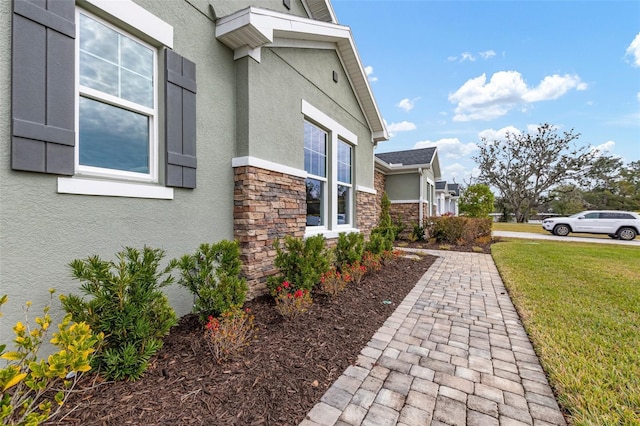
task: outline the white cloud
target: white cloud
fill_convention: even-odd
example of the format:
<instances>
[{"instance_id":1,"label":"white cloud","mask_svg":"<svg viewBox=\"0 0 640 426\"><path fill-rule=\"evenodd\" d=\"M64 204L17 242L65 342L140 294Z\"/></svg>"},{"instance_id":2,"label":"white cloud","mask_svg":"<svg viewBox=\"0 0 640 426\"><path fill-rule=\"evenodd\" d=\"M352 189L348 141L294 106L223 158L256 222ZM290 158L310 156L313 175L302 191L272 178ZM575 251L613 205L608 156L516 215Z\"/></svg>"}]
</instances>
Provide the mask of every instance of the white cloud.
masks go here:
<instances>
[{"instance_id":1,"label":"white cloud","mask_svg":"<svg viewBox=\"0 0 640 426\"><path fill-rule=\"evenodd\" d=\"M631 57L631 64L636 67L640 67L640 33L638 33L634 39L628 47L627 46L625 57Z\"/></svg>"},{"instance_id":2,"label":"white cloud","mask_svg":"<svg viewBox=\"0 0 640 426\"><path fill-rule=\"evenodd\" d=\"M454 182L465 185L463 184L468 181L472 178L479 177L480 171L477 167L468 166L463 164L457 163L452 163L454 164L447 165L441 168L441 172L443 180L446 180L449 184Z\"/></svg>"},{"instance_id":3,"label":"white cloud","mask_svg":"<svg viewBox=\"0 0 640 426\"><path fill-rule=\"evenodd\" d=\"M406 98L403 98L396 106L408 112L414 108L416 102L419 98L410 99Z\"/></svg>"},{"instance_id":4,"label":"white cloud","mask_svg":"<svg viewBox=\"0 0 640 426\"><path fill-rule=\"evenodd\" d=\"M373 68L372 66L366 66L365 68L365 72L370 82L374 82L378 81L378 77L374 76L373 73L374 73Z\"/></svg>"},{"instance_id":5,"label":"white cloud","mask_svg":"<svg viewBox=\"0 0 640 426\"><path fill-rule=\"evenodd\" d=\"M598 156L603 156L607 154L612 152L615 145L615 142L611 140L597 146L591 148L591 151L595 153Z\"/></svg>"},{"instance_id":6,"label":"white cloud","mask_svg":"<svg viewBox=\"0 0 640 426\"><path fill-rule=\"evenodd\" d=\"M496 52L492 50L486 50L488 51L479 52L479 54L482 58L486 60L492 58L490 57L496 56Z\"/></svg>"},{"instance_id":7,"label":"white cloud","mask_svg":"<svg viewBox=\"0 0 640 426\"><path fill-rule=\"evenodd\" d=\"M392 123L386 125L389 135L392 137L399 132L403 132L415 130L416 126L413 122L403 121L399 123ZM385 123L386 124L386 120Z\"/></svg>"},{"instance_id":8,"label":"white cloud","mask_svg":"<svg viewBox=\"0 0 640 426\"><path fill-rule=\"evenodd\" d=\"M455 61L459 59L459 62L466 62L464 61L474 62L477 60L477 56L470 52L463 52L458 56L451 56L447 57L447 62L451 62ZM477 55L483 59L487 60L497 55L494 50L485 50L487 51L478 52Z\"/></svg>"},{"instance_id":9,"label":"white cloud","mask_svg":"<svg viewBox=\"0 0 640 426\"><path fill-rule=\"evenodd\" d=\"M637 96L638 101L640 101L640 91L639 93L638 91Z\"/></svg>"},{"instance_id":10,"label":"white cloud","mask_svg":"<svg viewBox=\"0 0 640 426\"><path fill-rule=\"evenodd\" d=\"M574 88L579 91L587 90L587 83L583 83L578 76L572 76L568 75L562 76L556 74L556 75L545 77L538 87L532 89L523 95L523 99L528 102L533 102L556 99L560 97L570 90Z\"/></svg>"},{"instance_id":11,"label":"white cloud","mask_svg":"<svg viewBox=\"0 0 640 426\"><path fill-rule=\"evenodd\" d=\"M457 159L467 157L479 148L475 143L463 143L457 138L444 138L434 142L427 140L417 142L413 148L416 149L437 146L438 150L438 154L441 158L450 159Z\"/></svg>"},{"instance_id":12,"label":"white cloud","mask_svg":"<svg viewBox=\"0 0 640 426\"><path fill-rule=\"evenodd\" d=\"M587 86L577 75L559 75L547 76L537 87L529 88L519 72L513 71L501 71L492 75L488 83L485 74L469 80L454 93L449 95L449 101L457 104L453 121L489 120L505 115L512 109L519 105L546 100L557 99L572 89L581 90L586 90Z\"/></svg>"},{"instance_id":13,"label":"white cloud","mask_svg":"<svg viewBox=\"0 0 640 426\"><path fill-rule=\"evenodd\" d=\"M506 140L506 134L508 133L516 135L520 135L521 131L513 126L508 126L497 130L491 129L487 129L483 130L478 134L479 138L484 139L490 142L496 140Z\"/></svg>"},{"instance_id":14,"label":"white cloud","mask_svg":"<svg viewBox=\"0 0 640 426\"><path fill-rule=\"evenodd\" d=\"M476 60L476 59L471 53L467 52L463 52L461 55L460 62L463 62L467 60L472 62Z\"/></svg>"}]
</instances>

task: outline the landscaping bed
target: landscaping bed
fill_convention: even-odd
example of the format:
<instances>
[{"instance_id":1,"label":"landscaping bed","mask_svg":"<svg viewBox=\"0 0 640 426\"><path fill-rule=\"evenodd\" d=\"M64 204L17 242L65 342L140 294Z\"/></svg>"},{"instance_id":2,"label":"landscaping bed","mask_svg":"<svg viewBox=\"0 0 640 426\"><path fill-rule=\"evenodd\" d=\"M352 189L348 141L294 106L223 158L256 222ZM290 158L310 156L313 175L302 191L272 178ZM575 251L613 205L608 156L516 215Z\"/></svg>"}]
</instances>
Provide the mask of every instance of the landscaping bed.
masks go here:
<instances>
[{"instance_id":1,"label":"landscaping bed","mask_svg":"<svg viewBox=\"0 0 640 426\"><path fill-rule=\"evenodd\" d=\"M347 367L355 363L358 354L434 261L435 257L425 256L418 260L397 258L380 271L366 276L359 285L351 284L334 299L314 293L314 303L309 311L288 322L276 312L273 297L261 297L245 303L255 317L256 338L242 354L223 364L216 364L203 338L203 327L194 315L185 315L164 340L164 346L153 359L149 369L139 381L131 382L101 383L96 376L87 375L80 383L52 424L105 425L297 425Z\"/></svg>"}]
</instances>

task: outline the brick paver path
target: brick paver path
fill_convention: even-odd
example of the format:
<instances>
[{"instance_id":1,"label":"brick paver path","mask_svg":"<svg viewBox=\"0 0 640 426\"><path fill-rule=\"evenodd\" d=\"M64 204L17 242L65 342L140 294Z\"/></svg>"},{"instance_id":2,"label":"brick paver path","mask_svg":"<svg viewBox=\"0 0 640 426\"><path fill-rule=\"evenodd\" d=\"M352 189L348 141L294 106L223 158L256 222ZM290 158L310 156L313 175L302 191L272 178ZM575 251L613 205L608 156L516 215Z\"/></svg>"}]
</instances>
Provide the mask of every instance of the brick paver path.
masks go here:
<instances>
[{"instance_id":1,"label":"brick paver path","mask_svg":"<svg viewBox=\"0 0 640 426\"><path fill-rule=\"evenodd\" d=\"M490 255L442 251L423 251L439 257L361 352L355 365L347 368L309 413L300 426L335 425L383 426L388 425L502 425L562 425L566 424L535 353Z\"/></svg>"}]
</instances>

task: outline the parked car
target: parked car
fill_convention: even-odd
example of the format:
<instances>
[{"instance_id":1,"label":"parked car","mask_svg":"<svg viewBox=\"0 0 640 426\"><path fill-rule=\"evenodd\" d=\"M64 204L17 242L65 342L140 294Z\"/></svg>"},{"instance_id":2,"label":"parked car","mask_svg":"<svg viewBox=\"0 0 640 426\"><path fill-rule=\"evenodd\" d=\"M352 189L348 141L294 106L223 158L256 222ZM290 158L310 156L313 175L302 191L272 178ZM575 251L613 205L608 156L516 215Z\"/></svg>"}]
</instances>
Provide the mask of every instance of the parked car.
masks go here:
<instances>
[{"instance_id":1,"label":"parked car","mask_svg":"<svg viewBox=\"0 0 640 426\"><path fill-rule=\"evenodd\" d=\"M601 210L599 211L585 211L566 217L556 217L544 219L542 223L542 227L555 235L561 236L565 236L572 232L577 233L606 234L612 238L624 240L633 240L640 232L640 215L634 212Z\"/></svg>"}]
</instances>

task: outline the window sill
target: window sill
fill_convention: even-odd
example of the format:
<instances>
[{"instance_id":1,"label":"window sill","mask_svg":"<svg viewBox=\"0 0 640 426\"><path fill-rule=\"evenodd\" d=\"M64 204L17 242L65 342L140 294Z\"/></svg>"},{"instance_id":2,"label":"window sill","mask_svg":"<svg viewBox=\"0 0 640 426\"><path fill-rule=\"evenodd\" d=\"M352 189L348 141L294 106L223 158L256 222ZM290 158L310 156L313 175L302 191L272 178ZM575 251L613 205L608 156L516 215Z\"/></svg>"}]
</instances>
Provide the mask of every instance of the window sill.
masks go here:
<instances>
[{"instance_id":1,"label":"window sill","mask_svg":"<svg viewBox=\"0 0 640 426\"><path fill-rule=\"evenodd\" d=\"M304 238L306 238L318 235L324 235L325 238L330 239L338 238L340 233L359 233L360 231L359 229L346 226L344 227L338 227L337 229L329 230L325 228L319 229L313 229L316 227L307 227L305 231Z\"/></svg>"},{"instance_id":2,"label":"window sill","mask_svg":"<svg viewBox=\"0 0 640 426\"><path fill-rule=\"evenodd\" d=\"M92 179L80 178L66 178L59 177L57 193L118 197L139 198L172 200L174 196L174 189L156 185Z\"/></svg>"}]
</instances>

